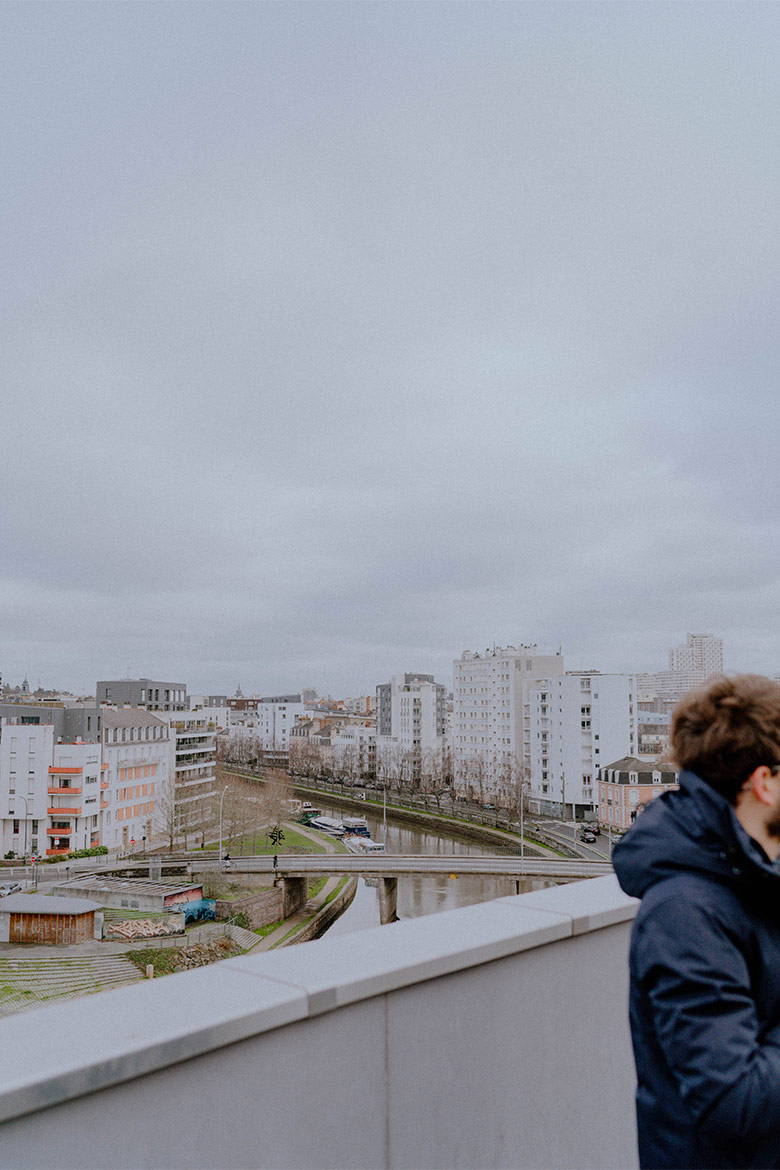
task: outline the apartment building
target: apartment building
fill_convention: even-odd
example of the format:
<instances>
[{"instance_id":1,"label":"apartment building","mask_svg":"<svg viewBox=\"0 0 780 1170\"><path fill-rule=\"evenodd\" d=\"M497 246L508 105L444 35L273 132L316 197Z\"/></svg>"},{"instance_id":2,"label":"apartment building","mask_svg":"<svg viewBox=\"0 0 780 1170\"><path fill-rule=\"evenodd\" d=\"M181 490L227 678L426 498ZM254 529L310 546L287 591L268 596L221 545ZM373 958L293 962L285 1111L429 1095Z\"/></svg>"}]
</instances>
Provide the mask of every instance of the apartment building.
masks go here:
<instances>
[{"instance_id":1,"label":"apartment building","mask_svg":"<svg viewBox=\"0 0 780 1170\"><path fill-rule=\"evenodd\" d=\"M100 843L100 746L98 741L100 714L94 706L57 702L3 703L0 707L0 845L3 854L13 852L15 856L54 855Z\"/></svg>"},{"instance_id":2,"label":"apartment building","mask_svg":"<svg viewBox=\"0 0 780 1170\"><path fill-rule=\"evenodd\" d=\"M377 742L376 727L372 719L367 720L342 722L331 734L331 745L334 769L337 774L351 780L376 774L376 764Z\"/></svg>"},{"instance_id":3,"label":"apartment building","mask_svg":"<svg viewBox=\"0 0 780 1170\"><path fill-rule=\"evenodd\" d=\"M213 820L217 798L216 781L216 740L217 728L209 712L203 709L168 712L161 716L169 726L172 745L174 792L177 831L204 829Z\"/></svg>"},{"instance_id":4,"label":"apartment building","mask_svg":"<svg viewBox=\"0 0 780 1170\"><path fill-rule=\"evenodd\" d=\"M564 814L566 810L580 812L592 809L598 800L595 777L603 761L636 754L637 732L636 701L636 682L633 676L586 671L573 672L536 681L531 689L529 706L531 759L530 764L530 803L532 811L550 814Z\"/></svg>"},{"instance_id":5,"label":"apartment building","mask_svg":"<svg viewBox=\"0 0 780 1170\"><path fill-rule=\"evenodd\" d=\"M649 682L655 695L660 698L676 701L688 691L704 684L713 674L722 673L724 668L723 640L710 634L688 634L685 644L669 649L669 669L649 676Z\"/></svg>"},{"instance_id":6,"label":"apartment building","mask_svg":"<svg viewBox=\"0 0 780 1170\"><path fill-rule=\"evenodd\" d=\"M642 698L640 693L637 703L637 754L646 760L668 755L671 749L671 724L674 701L655 698L648 700Z\"/></svg>"},{"instance_id":7,"label":"apartment building","mask_svg":"<svg viewBox=\"0 0 780 1170\"><path fill-rule=\"evenodd\" d=\"M143 710L157 715L169 728L166 739L169 756L167 772L172 782L172 797L166 797L166 805L173 801L174 810L167 808L164 817L159 812L159 801L155 802L159 820L166 820L169 840L171 835L170 818L175 813L175 832L202 830L211 822L216 791L216 738L217 724L213 714L207 709L190 710L186 684L151 680L146 678L99 681L96 686L97 702L113 705L116 712L137 712ZM135 824L130 827L130 837L138 830ZM104 720L109 707L103 707ZM225 707L225 719L229 715Z\"/></svg>"},{"instance_id":8,"label":"apartment building","mask_svg":"<svg viewBox=\"0 0 780 1170\"><path fill-rule=\"evenodd\" d=\"M625 757L599 769L597 774L599 823L603 826L623 831L628 828L651 800L678 786L677 772L669 765L658 765L632 757Z\"/></svg>"},{"instance_id":9,"label":"apartment building","mask_svg":"<svg viewBox=\"0 0 780 1170\"><path fill-rule=\"evenodd\" d=\"M116 709L105 707L102 711L102 763L100 775L100 806L103 823L102 844L121 849L142 848L156 837L165 836L167 827L164 822L172 804L173 778L171 768L171 733L163 715L156 715L141 708L124 707Z\"/></svg>"},{"instance_id":10,"label":"apartment building","mask_svg":"<svg viewBox=\"0 0 780 1170\"><path fill-rule=\"evenodd\" d=\"M278 753L283 757L289 756L290 732L296 721L306 713L308 707L303 703L301 693L268 697L257 702L256 717L254 721L257 735L262 750Z\"/></svg>"},{"instance_id":11,"label":"apartment building","mask_svg":"<svg viewBox=\"0 0 780 1170\"><path fill-rule=\"evenodd\" d=\"M563 654L540 654L536 644L525 645L488 648L482 653L464 651L454 663L451 743L455 786L464 791L470 789L481 796L498 794L502 789L510 787L530 771L531 762L530 693L539 678L551 678L564 674Z\"/></svg>"},{"instance_id":12,"label":"apartment building","mask_svg":"<svg viewBox=\"0 0 780 1170\"><path fill-rule=\"evenodd\" d=\"M445 739L446 711L446 688L428 674L405 673L393 676L389 682L377 686L376 714L376 766L379 774L392 782L416 782L440 769Z\"/></svg>"},{"instance_id":13,"label":"apartment building","mask_svg":"<svg viewBox=\"0 0 780 1170\"><path fill-rule=\"evenodd\" d=\"M100 745L95 742L57 743L52 723L22 725L3 718L0 730L0 807L2 811L2 853L12 852L17 856L51 856L90 846L100 841Z\"/></svg>"},{"instance_id":14,"label":"apartment building","mask_svg":"<svg viewBox=\"0 0 780 1170\"><path fill-rule=\"evenodd\" d=\"M142 708L152 711L176 711L185 710L188 706L186 683L161 682L143 678L135 679L128 678L119 680L99 681L96 685L96 698L98 705L106 704L119 707L124 706Z\"/></svg>"}]
</instances>

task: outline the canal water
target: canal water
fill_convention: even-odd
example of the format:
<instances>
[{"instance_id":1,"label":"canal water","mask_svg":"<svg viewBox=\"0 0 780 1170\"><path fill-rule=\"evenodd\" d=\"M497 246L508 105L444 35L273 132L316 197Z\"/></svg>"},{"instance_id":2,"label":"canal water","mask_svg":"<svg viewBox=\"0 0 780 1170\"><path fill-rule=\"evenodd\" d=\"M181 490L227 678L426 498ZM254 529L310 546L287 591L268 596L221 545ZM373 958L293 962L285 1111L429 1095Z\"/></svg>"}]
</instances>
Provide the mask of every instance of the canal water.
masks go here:
<instances>
[{"instance_id":1,"label":"canal water","mask_svg":"<svg viewBox=\"0 0 780 1170\"><path fill-rule=\"evenodd\" d=\"M398 915L400 919L421 916L549 886L556 883L542 878L511 878L498 878L457 875L456 857L472 854L481 855L497 855L501 851L482 844L460 841L438 833L398 823L392 823L388 818L386 842L388 854L453 855L453 875L400 875L398 881ZM328 936L352 932L380 924L378 890L360 877L357 892L352 903L327 931ZM371 837L377 841L385 841L382 814L367 808L365 815ZM340 819L345 815L344 811L318 801L317 805L325 815Z\"/></svg>"}]
</instances>

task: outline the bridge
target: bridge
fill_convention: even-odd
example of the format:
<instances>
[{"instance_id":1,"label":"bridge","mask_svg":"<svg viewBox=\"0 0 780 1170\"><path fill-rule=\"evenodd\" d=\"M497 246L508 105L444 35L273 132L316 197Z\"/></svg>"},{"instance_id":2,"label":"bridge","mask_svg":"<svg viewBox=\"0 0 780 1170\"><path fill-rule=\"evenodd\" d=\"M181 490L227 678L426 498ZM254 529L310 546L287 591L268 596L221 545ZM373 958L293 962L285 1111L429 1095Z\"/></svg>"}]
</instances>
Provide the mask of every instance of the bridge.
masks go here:
<instances>
[{"instance_id":1,"label":"bridge","mask_svg":"<svg viewBox=\"0 0 780 1170\"><path fill-rule=\"evenodd\" d=\"M610 862L554 860L530 858L466 855L398 855L376 854L369 856L346 854L325 855L279 855L274 859L266 857L242 858L231 862L231 869L247 872L273 872L284 881L285 889L285 905L293 906L306 902L308 875L328 873L358 875L377 880L379 897L380 923L385 924L397 921L398 875L470 875L511 877L542 876L570 881L579 878L605 876L613 870Z\"/></svg>"},{"instance_id":2,"label":"bridge","mask_svg":"<svg viewBox=\"0 0 780 1170\"><path fill-rule=\"evenodd\" d=\"M275 857L264 855L231 858L229 873L267 873L284 883L285 914L289 914L305 903L308 895L308 879L311 875L334 874L365 877L377 880L379 895L380 923L385 924L397 921L398 879L400 875L424 875L487 876L519 879L523 877L546 877L566 882L581 879L606 876L612 872L612 863L583 860L524 858L513 856L469 855L428 855L280 854ZM191 854L175 859L153 859L157 874L180 872L184 869L200 872L217 871L220 867L219 857L200 854ZM149 860L124 862L114 868L121 873L148 872Z\"/></svg>"},{"instance_id":3,"label":"bridge","mask_svg":"<svg viewBox=\"0 0 780 1170\"><path fill-rule=\"evenodd\" d=\"M231 857L229 872L273 873L283 878L316 874L353 874L372 877L395 876L402 874L446 874L519 877L534 876L557 878L563 881L609 875L612 871L612 863L583 860L524 858L513 856L419 854L413 855L376 854L368 856L348 854L280 854L275 859L267 855ZM162 872L181 872L183 867L200 872L219 870L220 864L217 855L191 853L174 858L153 858ZM147 872L151 861L147 860L128 860L100 867L101 873L113 870Z\"/></svg>"}]
</instances>

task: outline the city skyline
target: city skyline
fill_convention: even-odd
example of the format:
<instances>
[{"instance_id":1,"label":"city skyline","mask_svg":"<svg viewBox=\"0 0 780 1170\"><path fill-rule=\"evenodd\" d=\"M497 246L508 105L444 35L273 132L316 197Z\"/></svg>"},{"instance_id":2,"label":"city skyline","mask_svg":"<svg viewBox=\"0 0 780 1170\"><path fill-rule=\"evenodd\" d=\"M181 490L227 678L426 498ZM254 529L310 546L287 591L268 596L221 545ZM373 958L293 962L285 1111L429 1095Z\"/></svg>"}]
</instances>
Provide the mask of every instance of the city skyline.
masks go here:
<instances>
[{"instance_id":1,"label":"city skyline","mask_svg":"<svg viewBox=\"0 0 780 1170\"><path fill-rule=\"evenodd\" d=\"M717 660L709 666L731 673L738 673L724 664L723 640L716 634L696 634L686 633L687 642L666 648L666 666L654 671L637 668L621 671L608 671L597 665L584 666L573 665L568 661L563 647L546 650L551 659L558 654L562 656L565 674L595 673L628 675L642 677L646 675L660 683L672 676L689 677L688 686L699 685L693 663L680 661L681 657L692 653L692 643L712 643ZM34 681L26 675L21 679L12 679L0 672L0 683L9 688L19 689L27 682L30 695L39 690L66 693L82 698L94 698L96 691L100 692L100 682L74 691L65 686L45 685L38 676ZM508 643L502 647L495 641L485 648L468 648L457 658L450 661L448 680L455 681L462 656L490 658L507 650L530 650L545 653L545 648L533 643ZM210 686L194 686L185 680L184 686L189 695L225 695L229 697L240 694L244 697L265 697L280 693L285 688L273 687L262 690L237 683L236 688L222 691ZM316 691L319 701L330 698L337 700L364 695L375 696L384 684L380 681L362 690L355 688L339 693L325 692L309 679L300 685L288 688L288 692L302 695L307 690ZM151 681L152 674L140 672L134 675L128 673L116 679L130 683ZM443 677L425 673L409 677L425 677L440 683ZM659 694L665 693L663 685ZM120 699L120 705L128 700Z\"/></svg>"},{"instance_id":2,"label":"city skyline","mask_svg":"<svg viewBox=\"0 0 780 1170\"><path fill-rule=\"evenodd\" d=\"M687 630L714 631L726 642L728 670L780 670L777 424L780 167L773 134L780 93L775 57L780 9L762 4L240 4L5 4L0 12L0 56L12 113L4 130L3 424L0 661L4 677L84 692L105 675L185 678L192 692L282 692L310 684L331 695L364 693L399 671L418 670L447 681L462 650L532 642L551 652L562 646L568 669L659 672Z\"/></svg>"}]
</instances>

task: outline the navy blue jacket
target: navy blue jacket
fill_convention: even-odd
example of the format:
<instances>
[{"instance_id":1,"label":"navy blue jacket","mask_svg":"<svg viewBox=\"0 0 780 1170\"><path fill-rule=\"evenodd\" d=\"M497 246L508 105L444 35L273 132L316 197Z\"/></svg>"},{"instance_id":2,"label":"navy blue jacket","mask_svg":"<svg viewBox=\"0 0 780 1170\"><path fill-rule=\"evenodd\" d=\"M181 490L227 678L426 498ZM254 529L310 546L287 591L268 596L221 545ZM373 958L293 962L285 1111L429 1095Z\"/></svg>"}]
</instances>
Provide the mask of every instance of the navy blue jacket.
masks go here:
<instances>
[{"instance_id":1,"label":"navy blue jacket","mask_svg":"<svg viewBox=\"0 0 780 1170\"><path fill-rule=\"evenodd\" d=\"M643 900L633 929L630 954L630 1017L637 1073L637 1110L640 1163L644 1170L752 1167L780 1167L780 875L761 847L741 827L729 803L693 773L682 772L679 789L653 800L614 850L613 863L623 890Z\"/></svg>"}]
</instances>

